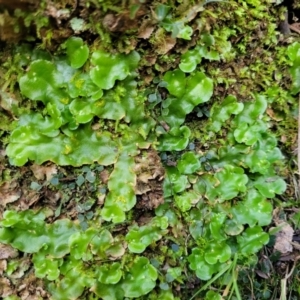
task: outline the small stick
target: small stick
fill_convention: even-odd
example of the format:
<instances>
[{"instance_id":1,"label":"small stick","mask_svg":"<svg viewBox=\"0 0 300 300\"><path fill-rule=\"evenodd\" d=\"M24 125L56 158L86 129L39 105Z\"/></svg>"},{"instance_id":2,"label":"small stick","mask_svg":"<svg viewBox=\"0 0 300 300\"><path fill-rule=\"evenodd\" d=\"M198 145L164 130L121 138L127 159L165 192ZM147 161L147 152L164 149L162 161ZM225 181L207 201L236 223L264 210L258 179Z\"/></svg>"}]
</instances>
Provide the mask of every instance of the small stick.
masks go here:
<instances>
[{"instance_id":1,"label":"small stick","mask_svg":"<svg viewBox=\"0 0 300 300\"><path fill-rule=\"evenodd\" d=\"M294 24L290 24L289 27L291 30L295 32L300 34L300 29L296 26Z\"/></svg>"},{"instance_id":2,"label":"small stick","mask_svg":"<svg viewBox=\"0 0 300 300\"><path fill-rule=\"evenodd\" d=\"M289 273L289 274L286 275L284 279L286 280L290 278L293 274L295 268L297 264L297 262L300 258L300 256L297 256L294 261L292 268Z\"/></svg>"}]
</instances>

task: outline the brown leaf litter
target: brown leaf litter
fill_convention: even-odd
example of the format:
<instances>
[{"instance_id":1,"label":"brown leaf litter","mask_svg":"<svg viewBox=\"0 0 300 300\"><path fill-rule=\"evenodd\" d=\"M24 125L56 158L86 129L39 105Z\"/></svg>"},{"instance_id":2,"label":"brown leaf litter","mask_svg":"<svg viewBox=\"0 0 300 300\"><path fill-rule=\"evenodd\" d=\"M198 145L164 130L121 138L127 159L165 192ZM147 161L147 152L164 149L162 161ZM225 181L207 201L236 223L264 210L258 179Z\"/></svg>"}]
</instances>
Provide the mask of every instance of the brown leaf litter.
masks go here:
<instances>
[{"instance_id":1,"label":"brown leaf litter","mask_svg":"<svg viewBox=\"0 0 300 300\"><path fill-rule=\"evenodd\" d=\"M154 209L164 202L162 185L165 173L160 158L155 150L151 149L146 152L142 152L137 156L135 158L136 165L134 171L137 175L136 193L138 196L138 201L136 207L142 209L150 210Z\"/></svg>"}]
</instances>

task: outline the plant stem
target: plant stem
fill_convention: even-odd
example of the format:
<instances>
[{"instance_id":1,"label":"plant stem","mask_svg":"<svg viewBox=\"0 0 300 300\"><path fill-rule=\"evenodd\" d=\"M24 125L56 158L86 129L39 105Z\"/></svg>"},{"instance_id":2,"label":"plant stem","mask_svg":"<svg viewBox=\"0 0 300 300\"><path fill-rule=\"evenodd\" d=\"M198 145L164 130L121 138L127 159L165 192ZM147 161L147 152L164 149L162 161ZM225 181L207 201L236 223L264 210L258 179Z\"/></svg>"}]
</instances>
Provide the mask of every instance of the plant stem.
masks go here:
<instances>
[{"instance_id":1,"label":"plant stem","mask_svg":"<svg viewBox=\"0 0 300 300\"><path fill-rule=\"evenodd\" d=\"M233 263L231 263L222 270L217 274L203 286L202 287L202 288L197 291L189 300L191 300L195 298L200 292L204 290L208 287L221 276L231 267Z\"/></svg>"},{"instance_id":2,"label":"plant stem","mask_svg":"<svg viewBox=\"0 0 300 300\"><path fill-rule=\"evenodd\" d=\"M235 291L237 299L240 300L242 300L239 290L237 283L238 272L237 270L233 270L233 287Z\"/></svg>"}]
</instances>

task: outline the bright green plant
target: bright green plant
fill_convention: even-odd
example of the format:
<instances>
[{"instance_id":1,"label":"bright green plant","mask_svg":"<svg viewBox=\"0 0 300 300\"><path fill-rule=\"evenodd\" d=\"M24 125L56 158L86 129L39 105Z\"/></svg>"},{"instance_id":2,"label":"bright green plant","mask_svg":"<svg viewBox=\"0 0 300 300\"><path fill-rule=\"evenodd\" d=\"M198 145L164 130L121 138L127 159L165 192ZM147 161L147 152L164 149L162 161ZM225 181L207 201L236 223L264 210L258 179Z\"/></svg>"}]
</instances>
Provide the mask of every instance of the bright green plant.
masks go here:
<instances>
[{"instance_id":1,"label":"bright green plant","mask_svg":"<svg viewBox=\"0 0 300 300\"><path fill-rule=\"evenodd\" d=\"M188 259L189 263L189 267L196 272L197 277L198 277L203 280L207 280L211 278L213 274L217 272L220 268L221 264L216 261L215 263L211 264L206 261L204 257L204 250L202 250L198 248L194 248L193 250L192 248L192 252ZM221 255L222 251L220 249L214 254L218 255Z\"/></svg>"},{"instance_id":2,"label":"bright green plant","mask_svg":"<svg viewBox=\"0 0 300 300\"><path fill-rule=\"evenodd\" d=\"M190 137L190 130L185 126L179 126L184 122L186 115L190 113L196 106L209 100L212 94L213 88L212 80L208 78L201 72L196 72L193 74L186 77L185 73L178 69L178 70L167 72L164 76L164 81L167 85L166 87L171 95L162 104L162 120L169 124L173 128L168 132L162 132L162 134L159 138L160 145L158 147L160 151L170 151L174 150L179 151L186 148Z\"/></svg>"},{"instance_id":3,"label":"bright green plant","mask_svg":"<svg viewBox=\"0 0 300 300\"><path fill-rule=\"evenodd\" d=\"M131 252L136 253L141 253L145 251L146 247L158 240L169 231L166 230L168 226L168 219L165 217L155 217L145 226L132 226L126 236L126 240L128 243L128 247Z\"/></svg>"},{"instance_id":4,"label":"bright green plant","mask_svg":"<svg viewBox=\"0 0 300 300\"><path fill-rule=\"evenodd\" d=\"M36 277L44 279L53 299L75 299L88 296L106 300L122 300L126 298L178 300L178 288L196 276L201 280L201 287L190 299L203 292L204 299L221 299L221 295L214 290L206 291L215 284L220 287L225 284L235 292L237 299L241 299L237 285L239 269L256 261L256 253L269 242L269 235L261 228L270 224L273 210L271 199L285 191L286 183L277 173L277 163L284 158L277 146L277 137L270 131L271 122L266 113L267 108L281 92L271 86L269 77L262 80L263 86L269 86L268 91L242 97L233 95L221 96L216 87L220 82L228 86L236 79L225 73L224 78L214 64L221 60L228 64L239 54L248 53L247 42L257 40L247 34L242 42L236 41L244 26L251 31L259 27L258 21L248 22L248 11L259 19L265 18L264 3L249 1L229 4L234 8L234 27L220 28L229 12L223 10L219 25L211 23L217 18L217 12L210 12L207 27L202 29L204 12L192 22L198 12L205 10L202 4L178 11L170 5L160 4L153 6L151 23L172 34L173 38L186 40L188 49L178 56L178 67L161 66L158 58L155 71L154 89L145 90L143 82L137 80L137 70L143 70L142 52L125 50L121 53L91 48L80 38L71 37L62 46L58 55L51 56L45 52L17 55L18 66L7 75L16 72L22 96L30 103L25 114L20 113L18 123L11 134L6 151L12 164L21 166L31 160L39 164L50 161L60 165L80 166L98 161L102 170L108 166L109 175L106 183L101 183L101 195L105 202L86 218L84 226L79 226L79 222L62 219L47 224L48 212L27 210L22 212L6 211L0 225L0 241L31 255ZM137 180L135 156L143 149L147 150L150 146L160 152L162 160L167 164L163 183L164 201L154 212L146 211L146 220L137 218L133 210L139 198L136 194ZM287 55L291 66L292 94L299 92L299 44L295 43L288 47ZM260 61L253 65L240 68L239 64L231 66L240 77L256 81L261 67L268 64ZM98 177L90 171L77 176L74 185L84 188L90 183L98 183ZM99 206L96 197L90 197L88 202L77 206L80 223L92 206ZM276 42L272 36L275 26L268 26L269 33L259 45L263 48ZM187 116L194 112L202 113L203 122L186 122ZM191 41L195 25L201 33L197 42ZM140 4L130 10L134 16ZM244 83L238 82L242 90L248 88ZM33 188L38 190L42 187L37 183ZM7 77L6 87L12 84ZM15 268L12 263L7 272ZM240 92L231 86L236 95ZM274 66L268 72L273 74ZM146 104L146 94L150 105Z\"/></svg>"},{"instance_id":5,"label":"bright green plant","mask_svg":"<svg viewBox=\"0 0 300 300\"><path fill-rule=\"evenodd\" d=\"M117 85L115 80L123 80L131 74L137 66L139 55L134 52L128 55L120 55L112 57L100 51L94 52L91 58L92 67L89 73L77 71L88 61L89 49L80 38L71 38L65 43L67 52L67 61L62 56L53 62L41 59L32 62L29 67L29 71L19 79L20 88L23 95L34 101L41 101L45 106L44 115L37 113L32 113L22 116L18 127L13 131L7 151L12 163L20 166L26 163L28 159L41 163L50 160L61 165L71 165L76 166L97 161L104 165L108 165L116 162L117 152L116 145L108 131L93 131L90 124L95 116L106 119L110 119L118 121L124 118L128 122L136 123L138 133L145 139L153 124L150 118L140 126L141 120L146 119L141 98L136 93L136 83L132 77ZM115 90L104 93L102 89L112 89L116 84ZM139 115L135 107L139 107Z\"/></svg>"},{"instance_id":6,"label":"bright green plant","mask_svg":"<svg viewBox=\"0 0 300 300\"><path fill-rule=\"evenodd\" d=\"M178 162L177 167L180 173L183 174L192 174L196 172L200 167L201 164L199 159L195 153L193 152L187 152L182 155L180 160Z\"/></svg>"},{"instance_id":7,"label":"bright green plant","mask_svg":"<svg viewBox=\"0 0 300 300\"><path fill-rule=\"evenodd\" d=\"M197 12L204 10L203 4L199 4L191 8L177 18L174 18L171 12L173 7L162 4L156 6L154 14L156 20L166 31L171 32L173 38L178 38L186 40L190 40L193 33L192 27L186 24L192 19L193 19L192 15Z\"/></svg>"},{"instance_id":8,"label":"bright green plant","mask_svg":"<svg viewBox=\"0 0 300 300\"><path fill-rule=\"evenodd\" d=\"M242 111L244 107L244 103L238 103L236 98L234 96L230 95L223 100L221 105L217 104L219 103L214 104L211 110L211 117L212 123L210 127L212 131L216 132L220 131L221 127L224 123L226 121L230 118L231 114L238 114Z\"/></svg>"},{"instance_id":9,"label":"bright green plant","mask_svg":"<svg viewBox=\"0 0 300 300\"><path fill-rule=\"evenodd\" d=\"M191 133L190 129L186 126L182 126L180 127L174 127L168 132L161 135L158 140L159 141L159 145L158 147L160 151L170 151L175 150L173 151L178 151L182 150L186 148L189 142L189 139L191 135Z\"/></svg>"},{"instance_id":10,"label":"bright green plant","mask_svg":"<svg viewBox=\"0 0 300 300\"><path fill-rule=\"evenodd\" d=\"M296 94L299 93L300 89L300 83L299 85L300 79L300 44L299 42L295 42L288 47L287 53L288 57L291 62L292 65L290 69L290 73L293 80L292 85L291 92L292 94Z\"/></svg>"},{"instance_id":11,"label":"bright green plant","mask_svg":"<svg viewBox=\"0 0 300 300\"><path fill-rule=\"evenodd\" d=\"M201 63L202 58L207 59L211 61L215 60L219 61L220 59L220 53L217 51L210 48L213 48L215 44L215 40L213 36L208 34L202 34L198 46L191 50L189 50L181 56L181 62L179 65L180 70L187 73L193 72L196 69L197 65Z\"/></svg>"},{"instance_id":12,"label":"bright green plant","mask_svg":"<svg viewBox=\"0 0 300 300\"><path fill-rule=\"evenodd\" d=\"M146 257L136 257L131 263L131 267L127 270L123 264L117 262L110 264L93 265L93 267L84 267L83 262L94 262L94 258L105 260L109 257L117 258L123 255L124 251L122 243L112 237L108 230L91 228L84 232L74 223L66 219L59 220L47 226L44 221L46 215L42 211L36 212L30 210L19 213L12 211L6 211L4 219L1 223L0 238L1 242L12 244L18 250L29 253L33 253L33 260L36 276L40 278L47 278L49 282L49 288L54 299L68 299L79 297L87 287L91 288L95 294L106 299L123 299L123 295L132 299L148 293L154 288L157 275L156 269L151 265ZM154 231L157 225L166 228L167 224L165 218L158 218L152 222ZM133 229L128 235L128 239L133 244ZM132 245L132 250L139 253L144 251L137 251ZM154 242L158 237L149 237ZM122 295L111 298L116 293Z\"/></svg>"},{"instance_id":13,"label":"bright green plant","mask_svg":"<svg viewBox=\"0 0 300 300\"><path fill-rule=\"evenodd\" d=\"M136 68L140 58L137 52L132 52L128 55L118 54L120 55L112 55L107 53L103 51L97 51L92 54L91 61L94 67L91 69L90 74L91 78L95 84L101 88L107 90L112 88L115 84L116 80L123 80L134 71L135 67Z\"/></svg>"},{"instance_id":14,"label":"bright green plant","mask_svg":"<svg viewBox=\"0 0 300 300\"><path fill-rule=\"evenodd\" d=\"M235 97L229 96L222 102L213 106L209 121L207 125L207 130L211 130L217 134L226 126L229 138L228 147L222 144L216 149L211 149L209 153L204 153L197 155L191 152L184 152L179 160L176 167L168 167L164 186L165 198L173 197L177 208L184 213L189 212L185 217L190 224L190 232L195 241L195 246L188 258L190 268L196 272L197 277L203 280L210 280L215 274L231 265L236 257L235 265L246 256L255 255L269 240L268 234L263 231L262 227L271 223L273 206L266 198L271 198L284 192L286 187L285 182L274 174L274 163L283 157L276 145L276 138L267 130L268 124L264 116L268 101L265 97L257 95L254 101L247 103L238 103ZM260 126L244 134L240 131L243 124L247 126ZM232 118L232 123L226 122ZM248 170L253 174L250 176Z\"/></svg>"},{"instance_id":15,"label":"bright green plant","mask_svg":"<svg viewBox=\"0 0 300 300\"><path fill-rule=\"evenodd\" d=\"M133 158L129 157L125 153L119 157L119 159L115 165L114 170L111 175L108 185L109 190L110 190L106 198L105 205L101 213L104 220L108 221L112 220L112 222L117 223L123 222L126 218L125 214L124 212L128 211L133 208L136 203L135 186L136 179L136 175L133 170L134 164Z\"/></svg>"},{"instance_id":16,"label":"bright green plant","mask_svg":"<svg viewBox=\"0 0 300 300\"><path fill-rule=\"evenodd\" d=\"M180 70L173 71L168 71L164 76L164 80L167 84L167 88L169 92L171 97L164 100L162 115L164 119L170 126L174 126L178 127L184 122L185 116L193 110L195 106L208 101L212 95L213 89L213 84L211 79L206 77L202 72L196 72L188 76L184 75L186 74Z\"/></svg>"},{"instance_id":17,"label":"bright green plant","mask_svg":"<svg viewBox=\"0 0 300 300\"><path fill-rule=\"evenodd\" d=\"M272 216L272 206L258 191L250 189L247 194L244 200L236 205L232 210L233 217L232 220L238 224L243 224L241 225L247 224L251 227L257 224L261 226L267 225L271 222Z\"/></svg>"},{"instance_id":18,"label":"bright green plant","mask_svg":"<svg viewBox=\"0 0 300 300\"><path fill-rule=\"evenodd\" d=\"M88 58L89 54L89 49L87 45L85 44L81 38L72 37L68 39L66 43L67 55L71 65L71 67L77 69L77 68L81 68L85 63Z\"/></svg>"}]
</instances>

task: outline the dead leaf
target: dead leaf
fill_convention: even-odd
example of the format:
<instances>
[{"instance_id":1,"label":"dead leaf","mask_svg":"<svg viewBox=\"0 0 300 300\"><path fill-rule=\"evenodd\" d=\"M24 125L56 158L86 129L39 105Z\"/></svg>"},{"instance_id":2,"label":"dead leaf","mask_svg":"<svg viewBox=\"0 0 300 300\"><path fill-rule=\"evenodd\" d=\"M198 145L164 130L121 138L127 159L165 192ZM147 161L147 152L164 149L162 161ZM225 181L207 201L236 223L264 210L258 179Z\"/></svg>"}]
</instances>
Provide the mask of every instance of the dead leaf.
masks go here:
<instances>
[{"instance_id":1,"label":"dead leaf","mask_svg":"<svg viewBox=\"0 0 300 300\"><path fill-rule=\"evenodd\" d=\"M149 39L151 35L155 28L155 26L151 20L144 20L138 32L138 38Z\"/></svg>"},{"instance_id":2,"label":"dead leaf","mask_svg":"<svg viewBox=\"0 0 300 300\"><path fill-rule=\"evenodd\" d=\"M280 139L280 140L282 143L286 143L287 141L287 136L286 135L282 135Z\"/></svg>"},{"instance_id":3,"label":"dead leaf","mask_svg":"<svg viewBox=\"0 0 300 300\"><path fill-rule=\"evenodd\" d=\"M162 166L160 158L155 150L151 149L146 152L140 153L135 159L136 164L134 170L137 175L136 194L141 196L138 200L137 208L143 209L147 209L151 210L157 207L164 202L163 197L162 184L164 176L164 169Z\"/></svg>"},{"instance_id":4,"label":"dead leaf","mask_svg":"<svg viewBox=\"0 0 300 300\"><path fill-rule=\"evenodd\" d=\"M24 190L22 196L18 201L16 204L19 210L24 210L28 209L36 202L40 199L40 195L39 192L35 191L32 191Z\"/></svg>"},{"instance_id":5,"label":"dead leaf","mask_svg":"<svg viewBox=\"0 0 300 300\"><path fill-rule=\"evenodd\" d=\"M149 185L145 184L142 182L137 182L137 184L135 188L135 191L136 195L141 195L146 193L152 190L150 189Z\"/></svg>"},{"instance_id":6,"label":"dead leaf","mask_svg":"<svg viewBox=\"0 0 300 300\"><path fill-rule=\"evenodd\" d=\"M294 261L295 259L295 254L291 253L293 254L281 255L281 258L280 256L279 261L285 262Z\"/></svg>"},{"instance_id":7,"label":"dead leaf","mask_svg":"<svg viewBox=\"0 0 300 300\"><path fill-rule=\"evenodd\" d=\"M147 66L151 66L155 65L155 64L157 60L157 56L155 55L145 55L144 57L145 61L145 65ZM148 77L149 75L152 79L153 77L153 75L148 74Z\"/></svg>"},{"instance_id":8,"label":"dead leaf","mask_svg":"<svg viewBox=\"0 0 300 300\"><path fill-rule=\"evenodd\" d=\"M269 275L259 270L255 270L256 274L262 278L267 279L269 278Z\"/></svg>"},{"instance_id":9,"label":"dead leaf","mask_svg":"<svg viewBox=\"0 0 300 300\"><path fill-rule=\"evenodd\" d=\"M291 244L295 250L300 250L300 244L297 242L291 242Z\"/></svg>"},{"instance_id":10,"label":"dead leaf","mask_svg":"<svg viewBox=\"0 0 300 300\"><path fill-rule=\"evenodd\" d=\"M0 155L1 159L5 157L6 155L6 153L5 149L0 149ZM0 166L2 170L3 168L4 170L4 166Z\"/></svg>"},{"instance_id":11,"label":"dead leaf","mask_svg":"<svg viewBox=\"0 0 300 300\"><path fill-rule=\"evenodd\" d=\"M44 166L33 164L30 168L37 180L44 180L46 176L46 181L50 181L53 176L53 175L57 174L57 167L53 164L46 166Z\"/></svg>"},{"instance_id":12,"label":"dead leaf","mask_svg":"<svg viewBox=\"0 0 300 300\"><path fill-rule=\"evenodd\" d=\"M46 11L46 15L50 16L56 20L57 24L61 24L62 21L65 20L69 19L72 14L75 10L77 6L77 1L69 0L66 0L62 1L57 1L57 3L53 3L52 1L48 1ZM68 7L68 9L65 8ZM71 10L69 9L72 8Z\"/></svg>"},{"instance_id":13,"label":"dead leaf","mask_svg":"<svg viewBox=\"0 0 300 300\"><path fill-rule=\"evenodd\" d=\"M5 206L9 203L12 203L18 200L21 196L21 190L17 188L16 183L9 183L7 182L0 186L0 206L7 207Z\"/></svg>"},{"instance_id":14,"label":"dead leaf","mask_svg":"<svg viewBox=\"0 0 300 300\"><path fill-rule=\"evenodd\" d=\"M165 54L171 50L176 44L176 38L172 38L171 36L166 36L164 40L162 41L161 41L160 45L155 45L158 47L157 50L158 54L162 54L161 55Z\"/></svg>"},{"instance_id":15,"label":"dead leaf","mask_svg":"<svg viewBox=\"0 0 300 300\"><path fill-rule=\"evenodd\" d=\"M21 279L23 277L27 270L29 270L30 267L32 263L29 257L24 257L18 260L18 265L17 270L14 271L10 276L11 279Z\"/></svg>"},{"instance_id":16,"label":"dead leaf","mask_svg":"<svg viewBox=\"0 0 300 300\"><path fill-rule=\"evenodd\" d=\"M289 27L291 30L299 34L300 34L300 23L292 23L294 24L290 24Z\"/></svg>"},{"instance_id":17,"label":"dead leaf","mask_svg":"<svg viewBox=\"0 0 300 300\"><path fill-rule=\"evenodd\" d=\"M0 260L0 275L3 275L4 271L6 271L7 267L7 260Z\"/></svg>"},{"instance_id":18,"label":"dead leaf","mask_svg":"<svg viewBox=\"0 0 300 300\"><path fill-rule=\"evenodd\" d=\"M13 108L18 106L18 102L15 98L15 95L10 94L4 91L0 91L0 106L5 110L12 114L12 112Z\"/></svg>"},{"instance_id":19,"label":"dead leaf","mask_svg":"<svg viewBox=\"0 0 300 300\"><path fill-rule=\"evenodd\" d=\"M122 247L118 247L118 252L114 251L117 250L112 248L113 249L112 252L109 248L106 252L106 255L109 256L110 259L113 260L121 258L124 254L127 247L127 243L123 242L125 243L122 243Z\"/></svg>"},{"instance_id":20,"label":"dead leaf","mask_svg":"<svg viewBox=\"0 0 300 300\"><path fill-rule=\"evenodd\" d=\"M55 191L47 189L45 192L44 197L45 195L44 203L47 204L47 208L48 207L55 211L57 207L58 203L58 202L62 197L62 192L58 191Z\"/></svg>"},{"instance_id":21,"label":"dead leaf","mask_svg":"<svg viewBox=\"0 0 300 300\"><path fill-rule=\"evenodd\" d=\"M11 258L14 258L18 256L18 251L9 245L4 244L0 243L0 260Z\"/></svg>"},{"instance_id":22,"label":"dead leaf","mask_svg":"<svg viewBox=\"0 0 300 300\"><path fill-rule=\"evenodd\" d=\"M37 300L41 299L41 298L44 293L43 286L43 282L39 279L37 279L33 271L26 274L26 275L22 280L22 284L18 286L19 295L22 300Z\"/></svg>"},{"instance_id":23,"label":"dead leaf","mask_svg":"<svg viewBox=\"0 0 300 300\"><path fill-rule=\"evenodd\" d=\"M107 184L107 183L109 179L110 173L106 170L104 170L99 173L99 177L101 181L103 184Z\"/></svg>"},{"instance_id":24,"label":"dead leaf","mask_svg":"<svg viewBox=\"0 0 300 300\"><path fill-rule=\"evenodd\" d=\"M272 108L267 108L266 112L270 118L276 121L282 121L283 119L284 118L276 114Z\"/></svg>"},{"instance_id":25,"label":"dead leaf","mask_svg":"<svg viewBox=\"0 0 300 300\"><path fill-rule=\"evenodd\" d=\"M153 178L153 175L146 172L145 173L141 173L138 177L138 180L142 182L143 183L148 183L149 180Z\"/></svg>"},{"instance_id":26,"label":"dead leaf","mask_svg":"<svg viewBox=\"0 0 300 300\"><path fill-rule=\"evenodd\" d=\"M153 217L149 215L143 214L144 215L140 215L142 216L137 219L139 220L136 220L136 221L139 226L143 226L148 224L149 223L150 223L153 218Z\"/></svg>"},{"instance_id":27,"label":"dead leaf","mask_svg":"<svg viewBox=\"0 0 300 300\"><path fill-rule=\"evenodd\" d=\"M131 19L130 13L129 11L125 11L119 14L114 14L110 13L106 15L103 19L102 23L103 25L108 31L113 32L124 32L128 30L138 29L139 25L139 20L142 16L146 14L146 9L142 6L140 6L133 19L132 17Z\"/></svg>"},{"instance_id":28,"label":"dead leaf","mask_svg":"<svg viewBox=\"0 0 300 300\"><path fill-rule=\"evenodd\" d=\"M97 203L100 207L103 206L105 198L106 198L106 195L105 194L101 194L97 196Z\"/></svg>"},{"instance_id":29,"label":"dead leaf","mask_svg":"<svg viewBox=\"0 0 300 300\"><path fill-rule=\"evenodd\" d=\"M294 251L293 250L292 241L294 232L293 228L287 223L282 221L282 222L277 225L281 227L281 230L276 234L276 238L274 248L276 250L283 254Z\"/></svg>"},{"instance_id":30,"label":"dead leaf","mask_svg":"<svg viewBox=\"0 0 300 300\"><path fill-rule=\"evenodd\" d=\"M13 294L13 290L12 290L10 281L6 278L2 277L4 278L0 278L0 295L2 298L7 297Z\"/></svg>"},{"instance_id":31,"label":"dead leaf","mask_svg":"<svg viewBox=\"0 0 300 300\"><path fill-rule=\"evenodd\" d=\"M190 8L187 12L185 18L186 22L189 22L196 18L196 17L200 11L201 12L205 10L205 9L203 5L203 3L199 4L198 4Z\"/></svg>"},{"instance_id":32,"label":"dead leaf","mask_svg":"<svg viewBox=\"0 0 300 300\"><path fill-rule=\"evenodd\" d=\"M146 75L142 78L144 78L144 81L145 85L149 85L153 80L154 76L152 75Z\"/></svg>"}]
</instances>

